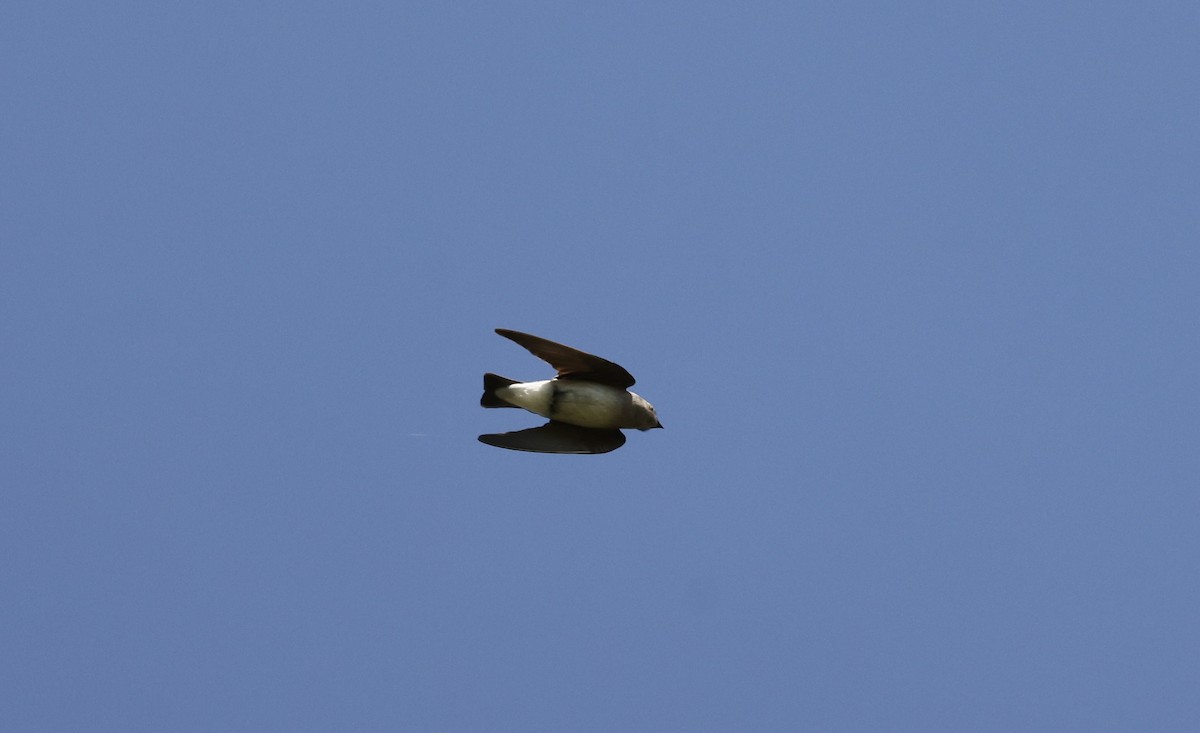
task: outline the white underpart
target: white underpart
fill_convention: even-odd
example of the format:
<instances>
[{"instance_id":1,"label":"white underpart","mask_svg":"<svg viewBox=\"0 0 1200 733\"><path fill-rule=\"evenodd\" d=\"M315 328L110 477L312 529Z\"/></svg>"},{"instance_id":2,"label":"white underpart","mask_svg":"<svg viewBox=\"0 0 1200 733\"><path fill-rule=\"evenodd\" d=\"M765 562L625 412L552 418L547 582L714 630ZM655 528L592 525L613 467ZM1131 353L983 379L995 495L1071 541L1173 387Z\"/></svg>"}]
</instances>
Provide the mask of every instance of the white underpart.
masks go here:
<instances>
[{"instance_id":1,"label":"white underpart","mask_svg":"<svg viewBox=\"0 0 1200 733\"><path fill-rule=\"evenodd\" d=\"M570 380L547 380L535 382L519 383L495 390L496 395L509 403L523 408L541 416L584 427L605 428L636 427L628 418L632 405L632 394L619 388L590 382Z\"/></svg>"},{"instance_id":2,"label":"white underpart","mask_svg":"<svg viewBox=\"0 0 1200 733\"><path fill-rule=\"evenodd\" d=\"M533 382L517 383L495 390L495 395L509 403L543 416L548 416L549 406L553 396L554 388L551 383L553 379Z\"/></svg>"},{"instance_id":3,"label":"white underpart","mask_svg":"<svg viewBox=\"0 0 1200 733\"><path fill-rule=\"evenodd\" d=\"M630 394L624 390L595 383L575 381L559 381L558 392L554 405L554 419L580 426L598 428L612 428L627 427L624 420L630 400Z\"/></svg>"}]
</instances>

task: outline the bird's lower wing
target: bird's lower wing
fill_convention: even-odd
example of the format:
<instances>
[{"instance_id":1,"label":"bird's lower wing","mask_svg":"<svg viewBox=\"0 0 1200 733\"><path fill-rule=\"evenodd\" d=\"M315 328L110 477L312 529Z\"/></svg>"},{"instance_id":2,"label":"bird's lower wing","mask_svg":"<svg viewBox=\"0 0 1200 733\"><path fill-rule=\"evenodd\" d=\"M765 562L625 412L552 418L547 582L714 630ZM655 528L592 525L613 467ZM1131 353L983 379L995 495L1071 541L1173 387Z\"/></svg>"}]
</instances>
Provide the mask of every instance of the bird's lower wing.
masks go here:
<instances>
[{"instance_id":1,"label":"bird's lower wing","mask_svg":"<svg viewBox=\"0 0 1200 733\"><path fill-rule=\"evenodd\" d=\"M610 452L622 446L626 439L622 432L616 429L601 429L580 427L552 420L540 427L505 433L479 435L478 440L486 444L507 449L532 452L568 454L596 454Z\"/></svg>"}]
</instances>

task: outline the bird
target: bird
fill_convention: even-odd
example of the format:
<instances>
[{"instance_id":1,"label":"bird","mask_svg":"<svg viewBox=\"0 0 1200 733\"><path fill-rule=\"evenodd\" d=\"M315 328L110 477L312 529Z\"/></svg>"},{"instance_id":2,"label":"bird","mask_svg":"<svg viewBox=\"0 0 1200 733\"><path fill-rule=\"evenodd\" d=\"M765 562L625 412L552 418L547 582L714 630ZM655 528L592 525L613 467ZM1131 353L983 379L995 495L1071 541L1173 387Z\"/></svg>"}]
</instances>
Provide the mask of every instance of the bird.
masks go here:
<instances>
[{"instance_id":1,"label":"bird","mask_svg":"<svg viewBox=\"0 0 1200 733\"><path fill-rule=\"evenodd\" d=\"M550 420L540 427L504 433L479 435L478 440L484 444L512 450L564 454L597 454L610 452L622 446L626 439L621 429L637 429L643 431L663 427L653 406L641 396L627 390L636 383L634 377L621 366L605 359L547 339L513 330L497 328L496 333L515 342L554 367L557 373L554 379L522 382L492 373L484 373L481 405L486 408L521 408Z\"/></svg>"}]
</instances>

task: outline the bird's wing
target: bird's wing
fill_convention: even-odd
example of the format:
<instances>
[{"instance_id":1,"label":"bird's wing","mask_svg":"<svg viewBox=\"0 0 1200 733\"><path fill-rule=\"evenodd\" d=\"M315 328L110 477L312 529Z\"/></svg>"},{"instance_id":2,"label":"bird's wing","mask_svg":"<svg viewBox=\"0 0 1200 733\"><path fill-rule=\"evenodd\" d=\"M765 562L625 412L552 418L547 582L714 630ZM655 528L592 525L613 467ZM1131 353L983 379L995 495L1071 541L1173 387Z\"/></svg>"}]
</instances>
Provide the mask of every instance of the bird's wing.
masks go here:
<instances>
[{"instance_id":1,"label":"bird's wing","mask_svg":"<svg viewBox=\"0 0 1200 733\"><path fill-rule=\"evenodd\" d=\"M596 454L610 452L622 446L626 439L621 430L586 428L551 420L542 426L518 431L496 434L486 434L478 436L479 441L492 446L514 450L545 453L574 454Z\"/></svg>"},{"instance_id":2,"label":"bird's wing","mask_svg":"<svg viewBox=\"0 0 1200 733\"><path fill-rule=\"evenodd\" d=\"M597 356L542 338L513 330L497 328L496 333L515 342L550 364L556 369L558 378L589 381L626 389L635 384L635 379L621 366Z\"/></svg>"}]
</instances>

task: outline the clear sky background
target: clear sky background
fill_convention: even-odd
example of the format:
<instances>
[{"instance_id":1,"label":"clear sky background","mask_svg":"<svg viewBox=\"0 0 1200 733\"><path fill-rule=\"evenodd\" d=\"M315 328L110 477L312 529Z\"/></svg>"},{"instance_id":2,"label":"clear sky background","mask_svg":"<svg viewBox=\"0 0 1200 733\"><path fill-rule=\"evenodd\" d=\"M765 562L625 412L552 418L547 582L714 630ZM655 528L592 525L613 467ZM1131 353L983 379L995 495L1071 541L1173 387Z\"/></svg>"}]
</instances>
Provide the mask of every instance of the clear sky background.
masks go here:
<instances>
[{"instance_id":1,"label":"clear sky background","mask_svg":"<svg viewBox=\"0 0 1200 733\"><path fill-rule=\"evenodd\" d=\"M1196 731L1200 725L1200 54L1194 2L840 3L302 3L6 3L0 14L0 431L0 728L6 731ZM604 356L629 368L666 425L605 456L528 455L479 445L475 435L539 425L534 415L478 407L482 372L546 379L548 367L491 330L523 329Z\"/></svg>"}]
</instances>

